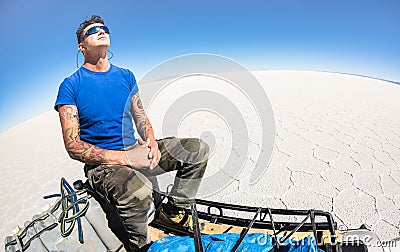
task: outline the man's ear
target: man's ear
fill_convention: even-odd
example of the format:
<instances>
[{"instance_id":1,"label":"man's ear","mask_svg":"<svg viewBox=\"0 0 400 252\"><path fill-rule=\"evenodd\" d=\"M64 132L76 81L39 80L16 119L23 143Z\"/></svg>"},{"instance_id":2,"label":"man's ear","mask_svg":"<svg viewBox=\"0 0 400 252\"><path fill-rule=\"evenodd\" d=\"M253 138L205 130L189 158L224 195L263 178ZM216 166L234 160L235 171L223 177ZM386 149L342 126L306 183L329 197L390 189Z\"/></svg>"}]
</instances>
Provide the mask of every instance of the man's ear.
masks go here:
<instances>
[{"instance_id":1,"label":"man's ear","mask_svg":"<svg viewBox=\"0 0 400 252\"><path fill-rule=\"evenodd\" d=\"M78 46L78 50L82 52L86 49L85 48L82 43L79 43Z\"/></svg>"}]
</instances>

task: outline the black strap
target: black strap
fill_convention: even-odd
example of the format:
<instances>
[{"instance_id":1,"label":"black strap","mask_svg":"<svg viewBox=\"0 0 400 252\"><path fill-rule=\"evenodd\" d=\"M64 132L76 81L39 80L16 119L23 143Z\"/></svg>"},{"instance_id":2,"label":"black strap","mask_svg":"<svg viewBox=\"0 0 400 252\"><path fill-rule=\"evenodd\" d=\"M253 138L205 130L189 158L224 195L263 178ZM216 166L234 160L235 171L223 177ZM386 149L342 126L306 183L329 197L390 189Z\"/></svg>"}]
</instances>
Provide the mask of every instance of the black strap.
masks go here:
<instances>
[{"instance_id":1,"label":"black strap","mask_svg":"<svg viewBox=\"0 0 400 252\"><path fill-rule=\"evenodd\" d=\"M195 246L195 251L198 252L202 252L204 251L202 241L199 223L198 220L198 215L196 205L196 203L194 202L191 207L192 215L193 227L193 231Z\"/></svg>"},{"instance_id":2,"label":"black strap","mask_svg":"<svg viewBox=\"0 0 400 252\"><path fill-rule=\"evenodd\" d=\"M260 206L257 211L255 215L249 224L246 228L242 229L240 236L240 237L231 251L234 252L236 251L247 234L253 225L257 217L260 213L262 209Z\"/></svg>"}]
</instances>

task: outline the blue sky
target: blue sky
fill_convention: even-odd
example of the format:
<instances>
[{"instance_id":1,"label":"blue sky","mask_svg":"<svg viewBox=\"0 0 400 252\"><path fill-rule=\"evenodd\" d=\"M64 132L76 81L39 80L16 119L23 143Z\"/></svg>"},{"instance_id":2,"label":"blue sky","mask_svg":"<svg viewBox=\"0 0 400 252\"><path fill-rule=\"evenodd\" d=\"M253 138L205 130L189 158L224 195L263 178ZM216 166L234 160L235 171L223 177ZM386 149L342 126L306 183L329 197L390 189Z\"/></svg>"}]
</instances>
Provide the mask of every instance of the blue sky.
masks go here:
<instances>
[{"instance_id":1,"label":"blue sky","mask_svg":"<svg viewBox=\"0 0 400 252\"><path fill-rule=\"evenodd\" d=\"M250 69L281 69L310 70L351 73L400 82L400 34L399 30L400 18L400 0L355 0L351 1L345 0L300 0L227 1L205 0L199 1L189 0L139 1L135 0L117 1L73 1L37 0L33 1L13 0L0 0L0 22L3 28L0 43L1 53L0 98L0 132L52 108L60 82L76 69L75 59L77 50L75 32L81 21L93 14L102 15L111 31L111 51L115 54L112 63L132 69L138 80L150 68L172 57L190 53L214 53L234 59Z\"/></svg>"}]
</instances>

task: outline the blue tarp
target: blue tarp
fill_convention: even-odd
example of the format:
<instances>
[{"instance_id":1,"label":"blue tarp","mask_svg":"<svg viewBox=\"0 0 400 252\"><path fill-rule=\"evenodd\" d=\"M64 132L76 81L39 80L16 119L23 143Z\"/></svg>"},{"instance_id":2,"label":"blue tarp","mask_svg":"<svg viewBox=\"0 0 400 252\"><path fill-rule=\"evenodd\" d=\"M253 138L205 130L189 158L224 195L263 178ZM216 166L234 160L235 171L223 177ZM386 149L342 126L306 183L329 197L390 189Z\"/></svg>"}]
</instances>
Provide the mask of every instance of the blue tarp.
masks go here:
<instances>
[{"instance_id":1,"label":"blue tarp","mask_svg":"<svg viewBox=\"0 0 400 252\"><path fill-rule=\"evenodd\" d=\"M154 242L149 249L148 252L195 252L194 239L187 236L169 236ZM241 234L231 233L227 233L225 234L202 235L202 239L204 251L221 252L231 251ZM265 252L269 251L273 248L271 235L260 233L250 233L252 234L247 234L237 251L245 252L252 251L258 251ZM312 236L309 236L300 241L289 240L285 242L284 248L279 251L290 252L320 252L324 251L317 248L315 240Z\"/></svg>"}]
</instances>

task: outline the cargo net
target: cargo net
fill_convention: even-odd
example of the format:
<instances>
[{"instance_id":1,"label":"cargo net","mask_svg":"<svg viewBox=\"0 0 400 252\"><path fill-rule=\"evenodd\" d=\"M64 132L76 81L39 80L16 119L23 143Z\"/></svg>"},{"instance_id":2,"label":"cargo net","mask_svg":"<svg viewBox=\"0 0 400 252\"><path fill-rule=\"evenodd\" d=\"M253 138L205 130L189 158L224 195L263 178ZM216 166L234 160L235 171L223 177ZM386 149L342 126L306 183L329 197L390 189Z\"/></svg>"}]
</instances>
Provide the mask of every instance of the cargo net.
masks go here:
<instances>
[{"instance_id":1,"label":"cargo net","mask_svg":"<svg viewBox=\"0 0 400 252\"><path fill-rule=\"evenodd\" d=\"M182 230L156 222L150 223L154 227L160 229L167 233L172 233L176 235L188 235L194 238L196 251L203 251L202 235L207 234L241 233L231 251L236 251L244 240L248 233L259 233L268 235L273 246L272 251L284 251L289 244L298 243L311 240L315 241L315 251L321 250L326 251L340 251L336 231L337 225L334 221L332 215L328 212L313 209L307 210L276 209L270 208L245 206L214 202L200 199L196 199L191 208L191 212L193 219L193 232ZM166 194L162 194L163 201L166 197Z\"/></svg>"}]
</instances>

